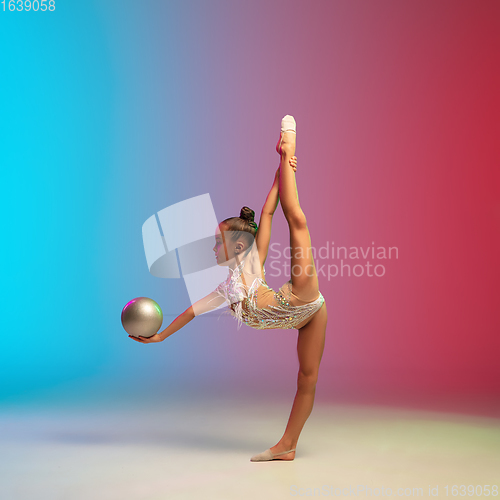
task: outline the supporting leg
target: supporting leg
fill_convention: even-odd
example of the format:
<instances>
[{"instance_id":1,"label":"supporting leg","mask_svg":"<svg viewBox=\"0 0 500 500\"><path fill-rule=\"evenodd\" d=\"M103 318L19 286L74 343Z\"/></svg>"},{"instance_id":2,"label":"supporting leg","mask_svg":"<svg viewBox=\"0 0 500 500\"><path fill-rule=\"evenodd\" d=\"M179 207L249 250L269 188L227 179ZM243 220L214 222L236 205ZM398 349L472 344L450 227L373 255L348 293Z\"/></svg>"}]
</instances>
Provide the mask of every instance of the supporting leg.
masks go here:
<instances>
[{"instance_id":1,"label":"supporting leg","mask_svg":"<svg viewBox=\"0 0 500 500\"><path fill-rule=\"evenodd\" d=\"M324 349L327 320L326 301L309 323L299 330L297 349L300 367L298 377L297 390L287 425L282 438L270 451L274 454L296 448L299 437L304 425L312 411L320 364ZM278 458L285 460L293 460L296 452L292 452Z\"/></svg>"}]
</instances>

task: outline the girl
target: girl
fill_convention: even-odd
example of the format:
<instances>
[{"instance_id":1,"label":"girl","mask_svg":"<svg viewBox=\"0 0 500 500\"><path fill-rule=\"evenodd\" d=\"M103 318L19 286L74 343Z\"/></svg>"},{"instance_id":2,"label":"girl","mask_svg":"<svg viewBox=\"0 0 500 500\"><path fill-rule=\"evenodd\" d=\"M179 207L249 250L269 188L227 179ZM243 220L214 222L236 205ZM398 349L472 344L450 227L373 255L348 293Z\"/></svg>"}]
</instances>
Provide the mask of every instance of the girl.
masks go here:
<instances>
[{"instance_id":1,"label":"girl","mask_svg":"<svg viewBox=\"0 0 500 500\"><path fill-rule=\"evenodd\" d=\"M253 457L250 461L293 460L299 436L306 421L312 411L320 363L324 348L327 319L326 303L319 289L317 275L311 249L311 242L306 218L299 203L295 176L296 166L295 148L296 142L296 122L292 116L286 115L282 120L280 137L276 149L281 158L274 182L262 209L259 228L254 221L254 212L247 207L243 207L239 216L223 220L216 229L214 251L218 265L227 266L230 271L227 280L219 285L213 292L191 306L179 316L164 330L149 338L128 336L142 343L161 342L184 326L196 316L227 303L231 313L239 322L258 329L298 329L297 349L299 362L299 368L296 394L285 431L278 443L264 452ZM264 266L269 247L273 215L280 200L290 231L291 263L291 279L276 292L266 284Z\"/></svg>"}]
</instances>

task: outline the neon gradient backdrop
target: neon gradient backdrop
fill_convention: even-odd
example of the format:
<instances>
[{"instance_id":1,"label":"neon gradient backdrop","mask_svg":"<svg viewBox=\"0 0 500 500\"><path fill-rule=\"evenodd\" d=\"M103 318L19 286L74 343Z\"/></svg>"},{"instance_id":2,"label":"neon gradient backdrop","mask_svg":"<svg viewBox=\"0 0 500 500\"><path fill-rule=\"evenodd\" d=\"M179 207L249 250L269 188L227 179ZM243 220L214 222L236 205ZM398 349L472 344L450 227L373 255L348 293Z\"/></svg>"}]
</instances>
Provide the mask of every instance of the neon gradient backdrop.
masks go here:
<instances>
[{"instance_id":1,"label":"neon gradient backdrop","mask_svg":"<svg viewBox=\"0 0 500 500\"><path fill-rule=\"evenodd\" d=\"M259 213L279 162L274 146L283 114L293 114L297 119L298 190L315 247L397 248L397 258L371 261L385 266L383 277L320 277L320 288L328 303L329 323L317 394L327 399L342 393L393 390L428 391L499 392L499 252L500 248L499 101L500 4L493 1L378 1L136 2L59 3L53 13L1 12L0 94L3 229L1 395L4 402L29 398L68 397L122 392L127 398L145 390L163 397L187 391L281 394L285 388L292 393L296 368L296 331L236 330L236 321L215 316L197 318L162 344L142 345L128 338L120 323L121 308L134 297L153 297L164 311L164 327L190 305L183 280L159 280L148 273L141 236L142 223L161 208L209 192L219 220L237 215L244 204ZM288 241L287 225L279 207L273 225L274 248L282 252ZM268 282L276 289L289 278L274 272ZM318 261L316 266L341 264L332 257ZM344 259L344 263L365 265L367 259Z\"/></svg>"}]
</instances>

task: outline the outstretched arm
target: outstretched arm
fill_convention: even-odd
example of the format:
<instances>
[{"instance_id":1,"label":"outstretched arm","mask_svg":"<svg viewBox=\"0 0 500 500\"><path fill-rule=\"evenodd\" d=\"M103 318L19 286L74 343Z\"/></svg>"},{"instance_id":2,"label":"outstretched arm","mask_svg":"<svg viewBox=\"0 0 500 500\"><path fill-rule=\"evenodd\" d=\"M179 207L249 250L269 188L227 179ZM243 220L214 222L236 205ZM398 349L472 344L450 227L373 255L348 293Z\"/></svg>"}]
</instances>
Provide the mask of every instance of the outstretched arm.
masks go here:
<instances>
[{"instance_id":1,"label":"outstretched arm","mask_svg":"<svg viewBox=\"0 0 500 500\"><path fill-rule=\"evenodd\" d=\"M209 294L192 305L176 318L167 328L151 337L135 337L130 335L128 336L139 342L146 343L151 343L160 342L179 330L192 320L194 317L213 310L217 308L225 302L225 299L216 291L214 291Z\"/></svg>"},{"instance_id":2,"label":"outstretched arm","mask_svg":"<svg viewBox=\"0 0 500 500\"><path fill-rule=\"evenodd\" d=\"M262 210L256 237L256 243L259 255L260 264L263 266L267 257L269 245L271 237L272 221L275 211L279 202L279 182L280 168L278 168L275 175L274 182L268 195ZM296 170L296 156L293 156L290 160L290 164L294 171Z\"/></svg>"},{"instance_id":3,"label":"outstretched arm","mask_svg":"<svg viewBox=\"0 0 500 500\"><path fill-rule=\"evenodd\" d=\"M193 306L191 306L181 314L164 330L158 333L161 342L174 333L179 330L192 320L195 316L193 309Z\"/></svg>"},{"instance_id":4,"label":"outstretched arm","mask_svg":"<svg viewBox=\"0 0 500 500\"><path fill-rule=\"evenodd\" d=\"M141 336L137 337L130 335L128 336L132 339L142 343L153 343L160 342L180 329L193 319L195 316L193 309L193 306L191 306L181 314L164 330L150 337L145 337Z\"/></svg>"}]
</instances>

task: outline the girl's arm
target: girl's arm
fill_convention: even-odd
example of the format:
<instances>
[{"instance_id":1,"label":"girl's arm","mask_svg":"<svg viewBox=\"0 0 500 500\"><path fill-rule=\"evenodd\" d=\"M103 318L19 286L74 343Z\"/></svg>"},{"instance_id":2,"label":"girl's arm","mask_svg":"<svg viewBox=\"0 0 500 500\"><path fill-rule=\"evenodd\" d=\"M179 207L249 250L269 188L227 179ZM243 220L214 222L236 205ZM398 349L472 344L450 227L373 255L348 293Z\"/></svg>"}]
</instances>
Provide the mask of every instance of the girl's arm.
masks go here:
<instances>
[{"instance_id":1,"label":"girl's arm","mask_svg":"<svg viewBox=\"0 0 500 500\"><path fill-rule=\"evenodd\" d=\"M159 337L158 341L162 341L174 333L179 330L192 320L195 316L193 309L193 306L191 306L181 314L164 330L158 333Z\"/></svg>"},{"instance_id":2,"label":"girl's arm","mask_svg":"<svg viewBox=\"0 0 500 500\"><path fill-rule=\"evenodd\" d=\"M213 310L217 308L225 302L225 298L215 291L214 291L209 294L192 305L181 314L164 330L150 337L137 337L129 335L132 339L142 343L151 343L160 342L179 330L192 320L194 317Z\"/></svg>"},{"instance_id":3,"label":"girl's arm","mask_svg":"<svg viewBox=\"0 0 500 500\"><path fill-rule=\"evenodd\" d=\"M279 202L279 176L280 168L276 172L275 179L262 210L257 233L256 236L256 243L259 255L260 265L263 266L267 257L271 234L273 216Z\"/></svg>"},{"instance_id":4,"label":"girl's arm","mask_svg":"<svg viewBox=\"0 0 500 500\"><path fill-rule=\"evenodd\" d=\"M191 306L174 320L166 329L150 337L136 336L129 335L129 337L136 341L143 343L153 343L160 342L180 329L184 326L190 321L194 318L194 312L192 312L192 306Z\"/></svg>"},{"instance_id":5,"label":"girl's arm","mask_svg":"<svg viewBox=\"0 0 500 500\"><path fill-rule=\"evenodd\" d=\"M203 298L193 304L180 315L164 330L158 334L160 337L160 341L162 341L183 327L197 316L214 310L226 302L225 298L215 291L213 291Z\"/></svg>"},{"instance_id":6,"label":"girl's arm","mask_svg":"<svg viewBox=\"0 0 500 500\"><path fill-rule=\"evenodd\" d=\"M261 266L263 266L267 257L269 244L270 244L272 223L273 216L279 202L279 185L280 167L278 167L273 184L262 209L261 216L256 237L256 242ZM294 155L290 160L291 167L296 171L297 159Z\"/></svg>"}]
</instances>

